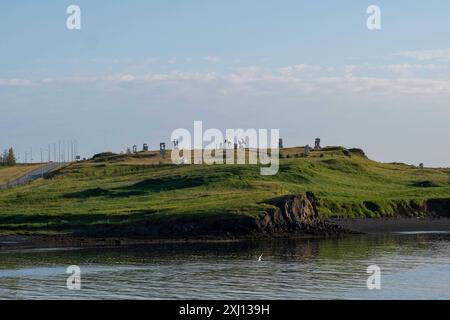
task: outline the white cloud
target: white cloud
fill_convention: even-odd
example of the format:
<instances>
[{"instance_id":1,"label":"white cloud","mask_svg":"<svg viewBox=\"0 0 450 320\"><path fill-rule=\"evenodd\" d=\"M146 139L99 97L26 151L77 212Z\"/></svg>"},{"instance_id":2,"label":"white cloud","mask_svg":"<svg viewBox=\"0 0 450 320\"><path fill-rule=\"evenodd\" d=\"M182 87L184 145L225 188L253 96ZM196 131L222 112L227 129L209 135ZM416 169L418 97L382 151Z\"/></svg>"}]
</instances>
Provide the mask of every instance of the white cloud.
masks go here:
<instances>
[{"instance_id":1,"label":"white cloud","mask_svg":"<svg viewBox=\"0 0 450 320\"><path fill-rule=\"evenodd\" d=\"M119 77L119 81L130 82L128 81L133 81L137 78L136 77L130 74L127 74L123 75Z\"/></svg>"},{"instance_id":2,"label":"white cloud","mask_svg":"<svg viewBox=\"0 0 450 320\"><path fill-rule=\"evenodd\" d=\"M358 68L354 65L346 65L344 69L345 74L345 78L352 78L354 71Z\"/></svg>"},{"instance_id":3,"label":"white cloud","mask_svg":"<svg viewBox=\"0 0 450 320\"><path fill-rule=\"evenodd\" d=\"M150 64L159 62L160 60L160 58L156 57L150 57L146 59L145 62Z\"/></svg>"},{"instance_id":4,"label":"white cloud","mask_svg":"<svg viewBox=\"0 0 450 320\"><path fill-rule=\"evenodd\" d=\"M205 56L203 59L206 61L214 63L217 63L221 61L221 58L216 56Z\"/></svg>"},{"instance_id":5,"label":"white cloud","mask_svg":"<svg viewBox=\"0 0 450 320\"><path fill-rule=\"evenodd\" d=\"M73 83L91 83L95 82L99 80L97 76L93 75L74 75L67 78L63 79L63 83L65 81Z\"/></svg>"},{"instance_id":6,"label":"white cloud","mask_svg":"<svg viewBox=\"0 0 450 320\"><path fill-rule=\"evenodd\" d=\"M334 77L336 78L326 77L312 81L318 84L318 91L329 93L334 92L351 92L355 93L368 92L376 94L391 95L398 95L409 94L413 95L432 94L450 94L450 81L425 79L423 78L402 78L394 79L375 77L358 77L352 76L351 78L347 77Z\"/></svg>"},{"instance_id":7,"label":"white cloud","mask_svg":"<svg viewBox=\"0 0 450 320\"><path fill-rule=\"evenodd\" d=\"M173 71L168 73L148 74L142 78L146 81L211 81L219 78L219 75L217 73L209 72L189 72Z\"/></svg>"},{"instance_id":8,"label":"white cloud","mask_svg":"<svg viewBox=\"0 0 450 320\"><path fill-rule=\"evenodd\" d=\"M104 78L108 81L125 82L130 82L136 80L136 78L134 75L130 74L125 74L121 75L111 75Z\"/></svg>"},{"instance_id":9,"label":"white cloud","mask_svg":"<svg viewBox=\"0 0 450 320\"><path fill-rule=\"evenodd\" d=\"M450 49L436 49L432 50L426 50L406 51L400 52L395 54L395 56L399 56L403 57L412 58L423 61L429 60L446 61L450 61Z\"/></svg>"},{"instance_id":10,"label":"white cloud","mask_svg":"<svg viewBox=\"0 0 450 320\"><path fill-rule=\"evenodd\" d=\"M14 78L10 79L0 79L0 86L28 86L32 84L32 81L27 79L21 79Z\"/></svg>"},{"instance_id":11,"label":"white cloud","mask_svg":"<svg viewBox=\"0 0 450 320\"><path fill-rule=\"evenodd\" d=\"M187 82L193 85L197 82L208 83L217 82L221 88L214 91L222 95L230 95L234 93L277 94L289 91L293 94L300 93L353 93L370 92L384 94L433 94L450 93L450 80L439 80L416 77L404 77L400 76L396 78L386 77L358 76L354 74L357 67L352 65L346 66L340 74L330 74L334 72L323 68L324 72L319 72L320 68L312 68L317 71L313 73L307 72L296 72L296 70L310 70L311 68L297 65L273 69L252 66L241 68L229 73L205 72L188 72L174 71L167 73L150 74L141 78L145 81L182 83ZM424 66L403 65L383 66L383 68L395 70L424 69L434 70L438 68L431 65Z\"/></svg>"},{"instance_id":12,"label":"white cloud","mask_svg":"<svg viewBox=\"0 0 450 320\"><path fill-rule=\"evenodd\" d=\"M418 71L422 70L429 71L435 71L445 69L449 69L449 66L432 64L392 64L388 65L378 67L382 69L392 72L401 73L401 72L410 71Z\"/></svg>"},{"instance_id":13,"label":"white cloud","mask_svg":"<svg viewBox=\"0 0 450 320\"><path fill-rule=\"evenodd\" d=\"M298 73L307 72L318 72L324 69L321 66L304 64L296 64L298 65L286 66L288 67L279 68L278 70L281 74L288 75L293 75Z\"/></svg>"},{"instance_id":14,"label":"white cloud","mask_svg":"<svg viewBox=\"0 0 450 320\"><path fill-rule=\"evenodd\" d=\"M172 91L183 90L205 90L225 96L231 96L235 94L278 95L284 94L293 97L299 94L333 94L371 92L385 94L450 94L450 81L449 77L431 78L429 73L426 78L413 73L417 71L427 71L431 72L450 68L449 66L434 64L394 64L371 67L367 66L346 65L340 68L330 68L316 65L300 64L295 64L282 67L271 68L258 66L239 67L227 72L210 71L188 72L180 70L143 74L137 72L107 75L75 75L71 77L61 79L43 79L37 82L46 85L61 82L81 83L110 82L136 83L149 86L161 83L165 83L173 87ZM31 84L31 80L15 79L0 80L0 85L26 85ZM375 76L369 74L373 69L391 72Z\"/></svg>"}]
</instances>

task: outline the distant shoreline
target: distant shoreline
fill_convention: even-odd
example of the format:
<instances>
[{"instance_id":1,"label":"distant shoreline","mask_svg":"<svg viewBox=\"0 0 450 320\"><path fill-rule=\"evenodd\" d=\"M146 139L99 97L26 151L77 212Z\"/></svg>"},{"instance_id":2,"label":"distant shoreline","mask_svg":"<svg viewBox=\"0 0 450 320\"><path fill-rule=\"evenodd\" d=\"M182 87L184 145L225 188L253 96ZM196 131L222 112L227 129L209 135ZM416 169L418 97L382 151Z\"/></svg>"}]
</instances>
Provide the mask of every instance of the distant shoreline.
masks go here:
<instances>
[{"instance_id":1,"label":"distant shoreline","mask_svg":"<svg viewBox=\"0 0 450 320\"><path fill-rule=\"evenodd\" d=\"M312 234L298 233L274 235L255 235L231 237L206 237L179 238L175 237L171 239L167 238L139 237L128 236L112 237L104 237L68 235L63 234L57 235L0 235L0 251L10 249L50 248L55 247L66 248L73 247L77 248L88 247L116 247L133 245L154 244L215 243L219 243L243 241L281 239L281 238L294 239L330 238L359 234L383 234L407 232L450 232L450 218L433 218L429 217L421 218L409 218L399 217L397 218L336 218L328 219L325 221L338 225L347 231L340 234L331 235L329 234Z\"/></svg>"}]
</instances>

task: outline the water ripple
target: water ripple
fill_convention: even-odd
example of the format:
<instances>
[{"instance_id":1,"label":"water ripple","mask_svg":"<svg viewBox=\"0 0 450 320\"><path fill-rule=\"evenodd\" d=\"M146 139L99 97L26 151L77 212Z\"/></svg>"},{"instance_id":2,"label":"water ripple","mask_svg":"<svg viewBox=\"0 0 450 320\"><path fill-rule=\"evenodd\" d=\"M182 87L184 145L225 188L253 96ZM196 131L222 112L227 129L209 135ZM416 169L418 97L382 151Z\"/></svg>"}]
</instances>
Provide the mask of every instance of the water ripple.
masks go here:
<instances>
[{"instance_id":1,"label":"water ripple","mask_svg":"<svg viewBox=\"0 0 450 320\"><path fill-rule=\"evenodd\" d=\"M108 248L96 248L44 250L18 250L0 251L0 299L428 299L450 299L450 234L395 234L397 235L359 236L337 239L273 241L259 241L225 244L167 245ZM65 269L70 265L80 265L82 284L81 290L67 290ZM374 263L382 270L382 290L368 290L366 286L367 277L366 268ZM263 252L263 261L258 263L257 258Z\"/></svg>"}]
</instances>

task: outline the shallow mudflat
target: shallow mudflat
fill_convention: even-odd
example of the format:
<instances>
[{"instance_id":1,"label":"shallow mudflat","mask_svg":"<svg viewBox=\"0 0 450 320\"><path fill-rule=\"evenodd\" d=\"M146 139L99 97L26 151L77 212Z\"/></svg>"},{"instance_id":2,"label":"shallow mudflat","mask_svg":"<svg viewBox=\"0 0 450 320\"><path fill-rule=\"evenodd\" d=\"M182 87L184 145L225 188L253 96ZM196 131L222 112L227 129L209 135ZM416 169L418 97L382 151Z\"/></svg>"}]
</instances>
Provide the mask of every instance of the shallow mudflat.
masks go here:
<instances>
[{"instance_id":1,"label":"shallow mudflat","mask_svg":"<svg viewBox=\"0 0 450 320\"><path fill-rule=\"evenodd\" d=\"M403 232L416 232L420 231L429 232L443 232L447 231L450 232L450 218L434 218L428 217L420 218L416 217L412 218L398 217L400 218L349 218L329 219L330 222L335 223L343 227L343 228L358 232L367 233L380 233Z\"/></svg>"},{"instance_id":2,"label":"shallow mudflat","mask_svg":"<svg viewBox=\"0 0 450 320\"><path fill-rule=\"evenodd\" d=\"M338 225L344 229L342 234L316 233L301 233L303 232L274 235L266 234L254 234L246 236L234 237L215 237L212 235L209 237L186 237L162 238L146 236L135 237L125 235L118 237L110 237L78 236L65 234L53 235L0 235L0 250L10 248L38 248L61 247L111 247L141 244L170 244L193 243L218 243L237 242L249 240L302 239L315 239L345 236L351 236L352 233L373 234L406 233L450 233L450 218L408 218L341 218L327 219L328 223Z\"/></svg>"}]
</instances>

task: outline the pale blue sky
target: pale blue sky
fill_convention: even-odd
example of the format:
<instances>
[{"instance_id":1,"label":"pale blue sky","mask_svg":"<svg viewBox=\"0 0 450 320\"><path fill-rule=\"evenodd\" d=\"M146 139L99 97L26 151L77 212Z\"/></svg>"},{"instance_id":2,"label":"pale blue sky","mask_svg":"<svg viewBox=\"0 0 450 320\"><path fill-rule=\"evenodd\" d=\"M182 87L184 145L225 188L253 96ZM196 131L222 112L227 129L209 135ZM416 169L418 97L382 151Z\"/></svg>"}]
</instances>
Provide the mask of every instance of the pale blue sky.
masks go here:
<instances>
[{"instance_id":1,"label":"pale blue sky","mask_svg":"<svg viewBox=\"0 0 450 320\"><path fill-rule=\"evenodd\" d=\"M119 151L131 145L146 142L155 149L163 141L169 142L171 132L178 127L192 128L193 120L203 120L204 127L233 128L279 128L287 146L311 144L317 135L325 144L363 147L371 158L382 161L399 161L437 166L450 166L450 2L445 0L417 1L280 1L205 1L194 0L148 1L28 1L0 2L0 148L14 146L23 160L23 152L30 147L36 149L62 139L77 139L84 157L106 150ZM66 7L71 4L80 5L82 12L82 29L77 31L66 30ZM366 8L373 3L381 7L382 31L369 31L366 27Z\"/></svg>"}]
</instances>

